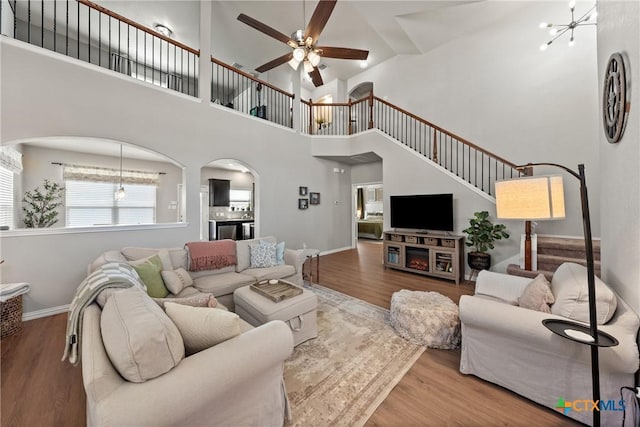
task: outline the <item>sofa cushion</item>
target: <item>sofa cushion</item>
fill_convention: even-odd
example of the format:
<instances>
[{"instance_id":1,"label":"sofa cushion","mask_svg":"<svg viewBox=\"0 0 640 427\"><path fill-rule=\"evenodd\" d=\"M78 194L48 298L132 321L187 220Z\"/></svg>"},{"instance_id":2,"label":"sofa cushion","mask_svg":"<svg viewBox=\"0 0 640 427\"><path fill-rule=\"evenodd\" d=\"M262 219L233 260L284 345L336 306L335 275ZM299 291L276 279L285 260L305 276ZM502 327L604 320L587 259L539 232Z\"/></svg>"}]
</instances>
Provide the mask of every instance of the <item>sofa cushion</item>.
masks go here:
<instances>
[{"instance_id":1,"label":"sofa cushion","mask_svg":"<svg viewBox=\"0 0 640 427\"><path fill-rule=\"evenodd\" d=\"M108 263L117 262L122 262L126 263L127 259L123 256L121 252L116 250L112 250L110 251L106 251L93 261L91 263L89 267L89 273L93 273L95 271L100 267Z\"/></svg>"},{"instance_id":2,"label":"sofa cushion","mask_svg":"<svg viewBox=\"0 0 640 427\"><path fill-rule=\"evenodd\" d=\"M263 241L259 242L259 243L250 245L250 268L263 268L272 266L277 265L276 252L276 244Z\"/></svg>"},{"instance_id":3,"label":"sofa cushion","mask_svg":"<svg viewBox=\"0 0 640 427\"><path fill-rule=\"evenodd\" d=\"M214 294L198 292L192 295L184 297L152 298L161 308L165 309L165 303L169 302L184 305L195 307L209 307L214 308L218 305L216 298L212 295Z\"/></svg>"},{"instance_id":4,"label":"sofa cushion","mask_svg":"<svg viewBox=\"0 0 640 427\"><path fill-rule=\"evenodd\" d=\"M158 255L154 255L149 258L145 258L129 262L136 271L145 285L147 292L151 297L158 298L163 298L167 296L169 292L165 285L161 274L162 268L161 260Z\"/></svg>"},{"instance_id":5,"label":"sofa cushion","mask_svg":"<svg viewBox=\"0 0 640 427\"><path fill-rule=\"evenodd\" d=\"M551 313L579 321L589 323L589 318L587 272L587 267L574 263L563 263L554 274L551 283L551 288L556 301L551 308ZM615 312L617 305L617 298L614 292L603 282L599 278L595 277L596 304L597 324L604 324L608 322Z\"/></svg>"},{"instance_id":6,"label":"sofa cushion","mask_svg":"<svg viewBox=\"0 0 640 427\"><path fill-rule=\"evenodd\" d=\"M278 265L270 267L262 268L249 268L244 270L242 274L247 275L253 277L255 281L259 281L269 279L285 279L290 276L294 275L296 272L294 267L290 265L287 264L283 265Z\"/></svg>"},{"instance_id":7,"label":"sofa cushion","mask_svg":"<svg viewBox=\"0 0 640 427\"><path fill-rule=\"evenodd\" d=\"M190 271L189 275L194 279L201 277L219 274L231 272L235 272L236 270L236 265L231 265L233 266L229 266L217 269L207 270L194 272Z\"/></svg>"},{"instance_id":8,"label":"sofa cushion","mask_svg":"<svg viewBox=\"0 0 640 427\"><path fill-rule=\"evenodd\" d=\"M546 278L543 274L540 274L530 282L524 290L518 301L519 306L525 308L547 313L551 313L550 304L553 304L555 300L553 293L551 291L550 285Z\"/></svg>"},{"instance_id":9,"label":"sofa cushion","mask_svg":"<svg viewBox=\"0 0 640 427\"><path fill-rule=\"evenodd\" d=\"M165 309L167 314L175 324L182 335L187 355L193 354L198 352L234 337L241 333L239 318L237 314L226 311L213 308L203 307L193 307L166 302Z\"/></svg>"},{"instance_id":10,"label":"sofa cushion","mask_svg":"<svg viewBox=\"0 0 640 427\"><path fill-rule=\"evenodd\" d=\"M284 253L285 255L285 242L283 241L279 242L276 246L276 263L277 265L281 265L285 264Z\"/></svg>"},{"instance_id":11,"label":"sofa cushion","mask_svg":"<svg viewBox=\"0 0 640 427\"><path fill-rule=\"evenodd\" d=\"M185 288L193 285L193 280L186 270L182 268L178 268L174 270L165 270L161 271L161 275L165 285L170 292L175 295L178 294Z\"/></svg>"},{"instance_id":12,"label":"sofa cushion","mask_svg":"<svg viewBox=\"0 0 640 427\"><path fill-rule=\"evenodd\" d=\"M229 273L205 276L194 279L194 287L203 292L211 293L215 296L218 297L223 295L232 294L234 290L240 287L248 285L255 282L255 280L252 276L242 273L229 272Z\"/></svg>"},{"instance_id":13,"label":"sofa cushion","mask_svg":"<svg viewBox=\"0 0 640 427\"><path fill-rule=\"evenodd\" d=\"M241 240L236 242L236 248L237 258L236 271L241 272L246 269L250 267L250 245L258 243L261 241L265 241L271 243L277 243L276 237L271 236L258 239Z\"/></svg>"},{"instance_id":14,"label":"sofa cushion","mask_svg":"<svg viewBox=\"0 0 640 427\"><path fill-rule=\"evenodd\" d=\"M163 269L170 269L181 268L188 269L187 258L187 251L183 248L155 248L133 247L124 247L121 251L125 258L129 261L145 258L153 255L164 249L168 252L171 263L171 267Z\"/></svg>"},{"instance_id":15,"label":"sofa cushion","mask_svg":"<svg viewBox=\"0 0 640 427\"><path fill-rule=\"evenodd\" d=\"M139 383L159 376L167 372L177 365L184 357L184 344L178 328L152 299L138 288L128 288L114 293L107 301L102 312L100 323L103 343L111 362L122 377L131 382Z\"/></svg>"}]
</instances>

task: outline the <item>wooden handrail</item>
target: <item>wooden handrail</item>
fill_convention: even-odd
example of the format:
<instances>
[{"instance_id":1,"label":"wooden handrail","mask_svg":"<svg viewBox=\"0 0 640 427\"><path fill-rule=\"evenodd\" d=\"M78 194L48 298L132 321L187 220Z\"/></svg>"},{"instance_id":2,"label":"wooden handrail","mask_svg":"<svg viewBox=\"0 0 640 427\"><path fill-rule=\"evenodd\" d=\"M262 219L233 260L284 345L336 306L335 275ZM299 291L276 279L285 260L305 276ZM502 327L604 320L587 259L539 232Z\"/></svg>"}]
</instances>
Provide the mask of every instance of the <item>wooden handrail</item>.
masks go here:
<instances>
[{"instance_id":1,"label":"wooden handrail","mask_svg":"<svg viewBox=\"0 0 640 427\"><path fill-rule=\"evenodd\" d=\"M379 102L392 108L408 116L433 128L433 129L443 133L461 142L466 145L491 157L515 169L518 165L492 153L489 151L467 140L432 123L386 101L380 98L374 96L373 98Z\"/></svg>"},{"instance_id":2,"label":"wooden handrail","mask_svg":"<svg viewBox=\"0 0 640 427\"><path fill-rule=\"evenodd\" d=\"M255 77L252 75L234 67L219 60L211 56L211 62L221 66L230 70L254 81L270 88L291 98L295 100L295 95L287 92L267 82ZM306 102L303 99L302 102Z\"/></svg>"},{"instance_id":3,"label":"wooden handrail","mask_svg":"<svg viewBox=\"0 0 640 427\"><path fill-rule=\"evenodd\" d=\"M301 98L301 102L308 106L337 106L335 107L342 106L349 106L369 100L369 96L368 96L361 99L353 101L350 101L346 103L315 103L314 104L312 100L307 101Z\"/></svg>"},{"instance_id":4,"label":"wooden handrail","mask_svg":"<svg viewBox=\"0 0 640 427\"><path fill-rule=\"evenodd\" d=\"M197 56L200 56L200 51L174 40L140 24L114 12L100 5L94 3L88 0L76 0L77 2L85 5L93 9L105 14L151 35L159 38L169 43L187 51Z\"/></svg>"}]
</instances>

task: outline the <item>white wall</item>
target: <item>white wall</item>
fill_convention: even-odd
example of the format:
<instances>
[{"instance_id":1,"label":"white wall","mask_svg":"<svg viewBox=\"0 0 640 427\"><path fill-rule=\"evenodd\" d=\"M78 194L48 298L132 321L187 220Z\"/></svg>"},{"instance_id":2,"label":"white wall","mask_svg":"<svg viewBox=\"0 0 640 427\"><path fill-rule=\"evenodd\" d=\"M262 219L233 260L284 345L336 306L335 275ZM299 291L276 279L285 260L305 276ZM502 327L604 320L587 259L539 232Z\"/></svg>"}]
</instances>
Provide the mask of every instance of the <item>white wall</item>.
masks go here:
<instances>
[{"instance_id":1,"label":"white wall","mask_svg":"<svg viewBox=\"0 0 640 427\"><path fill-rule=\"evenodd\" d=\"M474 212L485 210L489 212L492 220L496 223L495 214L495 202L493 198L470 186L432 162L377 130L372 130L347 138L312 138L312 153L316 155L350 156L370 152L374 152L382 158L383 192L383 212L389 212L389 195L453 193L454 202L454 234L462 235L462 230L468 227L468 222ZM495 250L491 251L493 265L510 257L519 251L519 236L521 224L510 225L508 224L508 231L516 237L497 242ZM384 215L384 229L390 228L390 216Z\"/></svg>"},{"instance_id":2,"label":"white wall","mask_svg":"<svg viewBox=\"0 0 640 427\"><path fill-rule=\"evenodd\" d=\"M31 283L33 289L25 298L25 313L69 303L76 288L86 273L87 264L105 250L131 245L156 247L167 246L182 246L185 242L199 239L200 225L199 194L202 168L213 160L223 158L240 159L261 177L256 184L258 219L256 234L273 235L287 242L288 247L302 247L303 241L310 247L326 250L351 246L350 166L335 162L311 157L308 140L290 130L238 114L228 109L159 88L56 54L3 37L0 41L2 70L1 121L3 143L36 137L60 136L99 137L137 145L165 155L185 167L187 225L176 228L89 233L22 236L2 235L1 256L6 260L1 269L3 282L24 281ZM299 185L321 193L321 203L303 211L297 209L298 189ZM345 170L345 174L333 174L334 166Z\"/></svg>"},{"instance_id":3,"label":"white wall","mask_svg":"<svg viewBox=\"0 0 640 427\"><path fill-rule=\"evenodd\" d=\"M601 97L602 93L606 65L612 53L622 53L627 59L626 69L630 92L629 102L631 106L625 132L621 141L616 144L610 144L605 137L602 128L602 119L598 119L598 131L602 189L600 204L602 214L601 229L602 273L604 278L632 307L636 312L640 313L640 210L640 144L640 78L640 4L636 1L598 1L598 86Z\"/></svg>"},{"instance_id":4,"label":"white wall","mask_svg":"<svg viewBox=\"0 0 640 427\"><path fill-rule=\"evenodd\" d=\"M578 163L585 163L591 200L599 200L598 122L599 106L597 88L596 37L594 28L582 28L576 34L576 45L570 49L565 41L558 41L544 53L537 48L549 35L538 28L538 23L552 19L556 10L560 17L568 18L567 2L527 2L505 18L470 34L461 36L420 55L399 55L348 80L349 91L363 81L374 81L374 94L381 98L388 96L388 101L517 164L532 162L555 162L577 169ZM567 220L539 224L538 233L547 234L582 236L578 181L566 175L565 182L567 210ZM599 204L591 203L594 235L599 236ZM496 2L480 2L468 6L473 7L494 6ZM513 226L523 227L522 222L514 222ZM536 175L546 171L536 169Z\"/></svg>"},{"instance_id":5,"label":"white wall","mask_svg":"<svg viewBox=\"0 0 640 427\"><path fill-rule=\"evenodd\" d=\"M351 179L353 184L361 184L381 182L383 181L383 168L382 161L355 165L351 167Z\"/></svg>"}]
</instances>

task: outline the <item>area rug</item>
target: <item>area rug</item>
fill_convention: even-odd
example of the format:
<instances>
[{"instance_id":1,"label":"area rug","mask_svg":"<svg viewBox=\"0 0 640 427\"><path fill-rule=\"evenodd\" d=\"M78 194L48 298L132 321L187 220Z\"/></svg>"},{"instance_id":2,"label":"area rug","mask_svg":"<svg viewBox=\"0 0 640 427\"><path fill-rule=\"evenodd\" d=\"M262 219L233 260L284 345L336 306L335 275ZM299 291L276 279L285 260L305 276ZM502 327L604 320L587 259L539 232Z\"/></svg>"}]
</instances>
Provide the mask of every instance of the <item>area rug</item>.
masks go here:
<instances>
[{"instance_id":1,"label":"area rug","mask_svg":"<svg viewBox=\"0 0 640 427\"><path fill-rule=\"evenodd\" d=\"M291 407L292 419L287 426L362 426L424 351L423 347L408 342L396 335L389 322L389 314L387 310L321 286L312 284L310 288L318 297L317 319L319 336L296 347L292 355L285 363L285 382Z\"/></svg>"}]
</instances>

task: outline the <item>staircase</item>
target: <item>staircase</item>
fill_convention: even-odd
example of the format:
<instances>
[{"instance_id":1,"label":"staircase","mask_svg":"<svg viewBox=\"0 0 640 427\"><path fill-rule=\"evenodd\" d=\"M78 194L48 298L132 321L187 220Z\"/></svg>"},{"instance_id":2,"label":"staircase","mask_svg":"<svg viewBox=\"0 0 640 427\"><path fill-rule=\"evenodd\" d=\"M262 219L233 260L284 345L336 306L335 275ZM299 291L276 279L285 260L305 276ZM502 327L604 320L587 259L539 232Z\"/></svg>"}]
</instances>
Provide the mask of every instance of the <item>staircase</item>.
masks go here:
<instances>
[{"instance_id":1,"label":"staircase","mask_svg":"<svg viewBox=\"0 0 640 427\"><path fill-rule=\"evenodd\" d=\"M546 278L550 281L557 268L564 262L572 262L586 266L586 256L584 240L568 238L538 236L537 241L537 270L529 271L522 269L517 264L510 264L507 269L508 274L534 278L539 274L544 274ZM600 240L593 240L594 267L596 276L600 277L601 272L600 253Z\"/></svg>"}]
</instances>

